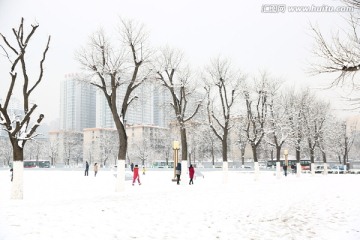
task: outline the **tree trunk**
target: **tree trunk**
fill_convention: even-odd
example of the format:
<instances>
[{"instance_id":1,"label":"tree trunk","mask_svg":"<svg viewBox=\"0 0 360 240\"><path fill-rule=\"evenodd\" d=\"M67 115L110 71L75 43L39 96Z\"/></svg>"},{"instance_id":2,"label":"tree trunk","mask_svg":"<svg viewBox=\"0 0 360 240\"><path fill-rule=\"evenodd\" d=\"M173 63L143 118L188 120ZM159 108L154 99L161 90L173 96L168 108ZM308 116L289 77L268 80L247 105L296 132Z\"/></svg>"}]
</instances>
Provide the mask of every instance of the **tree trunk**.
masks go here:
<instances>
[{"instance_id":1,"label":"tree trunk","mask_svg":"<svg viewBox=\"0 0 360 240\"><path fill-rule=\"evenodd\" d=\"M322 151L322 156L324 164L325 163L327 163L327 159L325 151Z\"/></svg>"},{"instance_id":2,"label":"tree trunk","mask_svg":"<svg viewBox=\"0 0 360 240\"><path fill-rule=\"evenodd\" d=\"M314 163L315 156L314 155L314 149L310 148L310 159L311 163Z\"/></svg>"},{"instance_id":3,"label":"tree trunk","mask_svg":"<svg viewBox=\"0 0 360 240\"><path fill-rule=\"evenodd\" d=\"M13 199L22 200L23 198L23 169L24 171L23 161L14 161L13 164L13 177L11 194L11 198Z\"/></svg>"},{"instance_id":4,"label":"tree trunk","mask_svg":"<svg viewBox=\"0 0 360 240\"><path fill-rule=\"evenodd\" d=\"M185 127L181 127L181 131L180 129L181 135L181 148L182 146L181 153L182 153L181 158L183 161L187 161L188 157L187 159L187 142L186 129Z\"/></svg>"},{"instance_id":5,"label":"tree trunk","mask_svg":"<svg viewBox=\"0 0 360 240\"><path fill-rule=\"evenodd\" d=\"M211 150L212 162L213 168L215 164L215 162L214 149L214 145L212 141L211 144Z\"/></svg>"},{"instance_id":6,"label":"tree trunk","mask_svg":"<svg viewBox=\"0 0 360 240\"><path fill-rule=\"evenodd\" d=\"M308 145L310 153L310 159L311 163L314 163L314 158L315 160L314 153L314 148L312 146L311 140L312 139L308 138Z\"/></svg>"},{"instance_id":7,"label":"tree trunk","mask_svg":"<svg viewBox=\"0 0 360 240\"><path fill-rule=\"evenodd\" d=\"M119 142L119 147L117 165L117 172L116 187L115 191L120 192L124 191L125 187L125 167L127 148L127 137L125 128L124 124L120 121L120 118L117 113L116 109L112 109L112 111L113 117L118 134Z\"/></svg>"},{"instance_id":8,"label":"tree trunk","mask_svg":"<svg viewBox=\"0 0 360 240\"><path fill-rule=\"evenodd\" d=\"M245 159L244 155L245 153L245 149L243 148L240 149L241 155L241 161L242 165L244 165Z\"/></svg>"},{"instance_id":9,"label":"tree trunk","mask_svg":"<svg viewBox=\"0 0 360 240\"><path fill-rule=\"evenodd\" d=\"M227 143L227 134L225 135L224 133L224 137L222 141L222 157L224 162L227 162L227 146L228 148Z\"/></svg>"},{"instance_id":10,"label":"tree trunk","mask_svg":"<svg viewBox=\"0 0 360 240\"><path fill-rule=\"evenodd\" d=\"M297 163L300 163L300 154L301 152L299 148L296 148L296 159Z\"/></svg>"},{"instance_id":11,"label":"tree trunk","mask_svg":"<svg viewBox=\"0 0 360 240\"><path fill-rule=\"evenodd\" d=\"M123 130L124 128L123 126L118 129L119 146L118 159L125 160L126 160L127 144L127 137L125 131Z\"/></svg>"},{"instance_id":12,"label":"tree trunk","mask_svg":"<svg viewBox=\"0 0 360 240\"><path fill-rule=\"evenodd\" d=\"M280 161L281 155L281 146L276 146L276 161Z\"/></svg>"},{"instance_id":13,"label":"tree trunk","mask_svg":"<svg viewBox=\"0 0 360 240\"><path fill-rule=\"evenodd\" d=\"M254 162L258 162L257 155L257 148L255 144L253 144L251 145L253 156Z\"/></svg>"},{"instance_id":14,"label":"tree trunk","mask_svg":"<svg viewBox=\"0 0 360 240\"><path fill-rule=\"evenodd\" d=\"M23 148L19 147L17 141L17 139L15 139L12 141L13 151L13 160L16 161L23 161L24 158L23 153Z\"/></svg>"},{"instance_id":15,"label":"tree trunk","mask_svg":"<svg viewBox=\"0 0 360 240\"><path fill-rule=\"evenodd\" d=\"M13 146L13 178L11 194L11 198L20 200L23 199L23 168L24 170L23 161L23 148L19 147L15 138L12 142Z\"/></svg>"}]
</instances>

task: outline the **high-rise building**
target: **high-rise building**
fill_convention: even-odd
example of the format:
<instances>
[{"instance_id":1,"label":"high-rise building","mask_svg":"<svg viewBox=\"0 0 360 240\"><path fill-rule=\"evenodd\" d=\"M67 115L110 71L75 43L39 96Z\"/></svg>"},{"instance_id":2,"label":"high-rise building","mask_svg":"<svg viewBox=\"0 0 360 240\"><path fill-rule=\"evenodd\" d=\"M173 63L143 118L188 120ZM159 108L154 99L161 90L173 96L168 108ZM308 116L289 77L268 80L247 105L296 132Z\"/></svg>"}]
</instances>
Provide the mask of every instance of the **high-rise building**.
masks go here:
<instances>
[{"instance_id":1,"label":"high-rise building","mask_svg":"<svg viewBox=\"0 0 360 240\"><path fill-rule=\"evenodd\" d=\"M131 104L128 108L125 116L126 124L136 124L155 125L163 127L166 125L163 107L162 109L164 98L163 93L159 94L156 87L151 83L144 83L135 89L131 97L137 97ZM96 121L96 127L101 128L113 128L115 127L112 115L107 102L102 92L97 92L97 101L96 110L97 114ZM126 86L120 86L117 92L117 110L119 114L121 111L122 101L126 90Z\"/></svg>"},{"instance_id":2,"label":"high-rise building","mask_svg":"<svg viewBox=\"0 0 360 240\"><path fill-rule=\"evenodd\" d=\"M61 83L60 130L71 131L81 131L85 128L115 128L113 117L107 101L102 91L96 91L97 88L88 84L80 83L76 80L77 74L68 74ZM169 93L160 86L151 82L147 82L142 84L133 91L131 98L137 97L128 108L125 116L125 120L127 125L137 124L152 125L163 127L167 127L173 113L173 109L171 109ZM117 112L121 113L122 101L127 89L127 85L121 85L117 91Z\"/></svg>"},{"instance_id":3,"label":"high-rise building","mask_svg":"<svg viewBox=\"0 0 360 240\"><path fill-rule=\"evenodd\" d=\"M90 128L95 127L96 121L96 91L95 87L89 84L81 83L75 80L77 74L67 74L61 84L60 114L60 129L63 130L81 131L85 128Z\"/></svg>"},{"instance_id":4,"label":"high-rise building","mask_svg":"<svg viewBox=\"0 0 360 240\"><path fill-rule=\"evenodd\" d=\"M127 122L127 124L154 124L154 117L153 119L154 111L154 107L153 102L152 100L154 96L154 92L153 90L154 86L150 83L145 83L141 85L134 91L134 96L138 97L136 100L131 103L132 104L129 108L126 114L125 118ZM121 93L125 93L125 89L121 89Z\"/></svg>"},{"instance_id":5,"label":"high-rise building","mask_svg":"<svg viewBox=\"0 0 360 240\"><path fill-rule=\"evenodd\" d=\"M154 87L153 94L154 115L154 125L162 127L168 127L169 123L171 120L171 116L174 116L173 112L174 110L172 109L170 104L172 101L168 90L163 88L164 87L156 86L158 87Z\"/></svg>"}]
</instances>

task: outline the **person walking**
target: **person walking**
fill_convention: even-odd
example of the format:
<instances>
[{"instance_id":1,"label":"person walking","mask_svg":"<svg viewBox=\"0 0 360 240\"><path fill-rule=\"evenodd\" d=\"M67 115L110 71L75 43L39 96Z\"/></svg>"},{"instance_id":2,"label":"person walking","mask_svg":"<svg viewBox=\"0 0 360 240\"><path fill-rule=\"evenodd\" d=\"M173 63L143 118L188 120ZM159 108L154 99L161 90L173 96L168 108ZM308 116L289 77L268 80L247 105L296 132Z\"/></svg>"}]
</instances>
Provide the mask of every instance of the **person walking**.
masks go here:
<instances>
[{"instance_id":1,"label":"person walking","mask_svg":"<svg viewBox=\"0 0 360 240\"><path fill-rule=\"evenodd\" d=\"M95 178L99 169L99 167L97 163L94 164L94 168Z\"/></svg>"},{"instance_id":2,"label":"person walking","mask_svg":"<svg viewBox=\"0 0 360 240\"><path fill-rule=\"evenodd\" d=\"M297 173L295 171L295 164L291 164L292 175L293 174Z\"/></svg>"},{"instance_id":3,"label":"person walking","mask_svg":"<svg viewBox=\"0 0 360 240\"><path fill-rule=\"evenodd\" d=\"M133 172L134 166L133 162L132 164L131 162L130 167L132 172Z\"/></svg>"},{"instance_id":4,"label":"person walking","mask_svg":"<svg viewBox=\"0 0 360 240\"><path fill-rule=\"evenodd\" d=\"M181 168L181 163L177 163L176 169L175 173L177 178L177 185L181 184L180 183Z\"/></svg>"},{"instance_id":5,"label":"person walking","mask_svg":"<svg viewBox=\"0 0 360 240\"><path fill-rule=\"evenodd\" d=\"M189 185L193 184L193 180L195 171L193 166L191 165L193 164L190 164L189 171L189 176L190 178Z\"/></svg>"},{"instance_id":6,"label":"person walking","mask_svg":"<svg viewBox=\"0 0 360 240\"><path fill-rule=\"evenodd\" d=\"M140 186L141 184L139 174L139 168L137 164L136 164L133 169L133 180L132 185L134 186L135 181L137 180Z\"/></svg>"},{"instance_id":7,"label":"person walking","mask_svg":"<svg viewBox=\"0 0 360 240\"><path fill-rule=\"evenodd\" d=\"M287 177L287 165L284 164L283 167L285 177L286 175Z\"/></svg>"},{"instance_id":8,"label":"person walking","mask_svg":"<svg viewBox=\"0 0 360 240\"><path fill-rule=\"evenodd\" d=\"M144 165L142 168L142 172L144 176L146 171L145 167Z\"/></svg>"},{"instance_id":9,"label":"person walking","mask_svg":"<svg viewBox=\"0 0 360 240\"><path fill-rule=\"evenodd\" d=\"M89 165L88 161L86 161L85 170L85 176L88 176L89 169Z\"/></svg>"}]
</instances>

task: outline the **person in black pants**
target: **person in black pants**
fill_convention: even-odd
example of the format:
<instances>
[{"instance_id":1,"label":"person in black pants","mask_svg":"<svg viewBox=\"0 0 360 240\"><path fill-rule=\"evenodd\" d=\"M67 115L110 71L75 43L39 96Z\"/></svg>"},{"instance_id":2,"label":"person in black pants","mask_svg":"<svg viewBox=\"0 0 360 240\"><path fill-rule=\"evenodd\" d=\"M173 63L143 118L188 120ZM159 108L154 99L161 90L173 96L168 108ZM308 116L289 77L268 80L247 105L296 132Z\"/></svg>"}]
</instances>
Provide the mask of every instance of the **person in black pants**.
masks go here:
<instances>
[{"instance_id":1,"label":"person in black pants","mask_svg":"<svg viewBox=\"0 0 360 240\"><path fill-rule=\"evenodd\" d=\"M85 174L85 176L88 176L89 168L89 164L86 160Z\"/></svg>"},{"instance_id":2,"label":"person in black pants","mask_svg":"<svg viewBox=\"0 0 360 240\"><path fill-rule=\"evenodd\" d=\"M181 184L180 183L181 168L181 163L177 163L176 169L175 174L176 172L177 181L177 185Z\"/></svg>"},{"instance_id":3,"label":"person in black pants","mask_svg":"<svg viewBox=\"0 0 360 240\"><path fill-rule=\"evenodd\" d=\"M285 177L286 175L287 177L287 165L284 164L283 167Z\"/></svg>"}]
</instances>

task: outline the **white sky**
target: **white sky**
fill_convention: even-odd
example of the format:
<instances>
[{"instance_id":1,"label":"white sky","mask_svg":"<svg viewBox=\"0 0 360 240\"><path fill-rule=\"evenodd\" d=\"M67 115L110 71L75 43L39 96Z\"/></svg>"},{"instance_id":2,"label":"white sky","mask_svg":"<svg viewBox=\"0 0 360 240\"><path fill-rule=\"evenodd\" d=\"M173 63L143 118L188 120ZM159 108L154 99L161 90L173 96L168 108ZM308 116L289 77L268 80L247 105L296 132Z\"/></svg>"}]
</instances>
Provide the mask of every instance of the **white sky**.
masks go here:
<instances>
[{"instance_id":1,"label":"white sky","mask_svg":"<svg viewBox=\"0 0 360 240\"><path fill-rule=\"evenodd\" d=\"M149 31L153 46L161 46L168 44L183 50L193 66L201 67L209 63L209 59L220 55L230 58L234 64L248 74L253 74L265 69L274 76L281 77L289 85L318 87L323 84L324 76L309 77L305 72L308 67L307 62L311 60L311 49L314 43L309 26L310 22L319 25L325 36L329 34L331 29L335 30L344 23L339 13L261 13L262 4L282 4L304 6L314 4L318 6L324 5L335 6L343 5L341 2L331 0L307 1L250 1L228 0L218 1L200 0L196 1L184 0L167 1L163 0L139 0L135 1L111 0L92 1L84 0L71 1L67 0L56 1L40 0L0 0L0 32L6 35L9 40L12 36L11 28L19 25L21 17L25 18L26 26L37 21L40 25L36 34L37 53L42 52L49 34L52 38L46 64L44 81L32 97L39 105L38 110L44 113L47 121L59 117L60 81L64 79L65 74L79 71L78 65L74 58L74 51L87 43L89 36L100 27L104 27L108 31L114 32L120 17L135 19L145 24ZM0 55L0 96L4 98L4 93L8 86L8 69L5 59ZM337 94L320 91L320 95L337 99ZM34 65L38 66L37 59Z\"/></svg>"}]
</instances>

